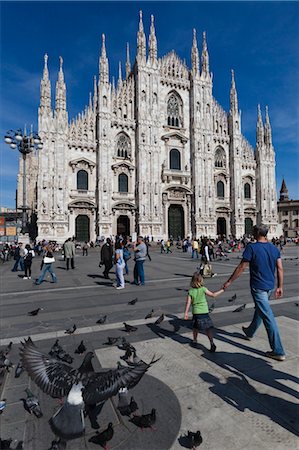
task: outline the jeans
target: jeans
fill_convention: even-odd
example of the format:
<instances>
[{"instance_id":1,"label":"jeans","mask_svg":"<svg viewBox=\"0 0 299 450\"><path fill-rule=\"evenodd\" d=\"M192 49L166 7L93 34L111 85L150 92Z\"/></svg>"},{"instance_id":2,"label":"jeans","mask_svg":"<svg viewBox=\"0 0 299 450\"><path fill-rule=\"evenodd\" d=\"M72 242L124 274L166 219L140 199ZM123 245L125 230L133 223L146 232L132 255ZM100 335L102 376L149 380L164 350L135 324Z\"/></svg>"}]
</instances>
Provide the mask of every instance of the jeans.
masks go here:
<instances>
[{"instance_id":1,"label":"jeans","mask_svg":"<svg viewBox=\"0 0 299 450\"><path fill-rule=\"evenodd\" d=\"M198 250L198 249L193 249L192 252L192 258L194 258L195 253L198 260L199 257Z\"/></svg>"},{"instance_id":2,"label":"jeans","mask_svg":"<svg viewBox=\"0 0 299 450\"><path fill-rule=\"evenodd\" d=\"M135 263L134 270L134 283L137 284L139 283L139 278L142 286L144 283L144 270L143 263L144 265L144 260L138 261L138 259Z\"/></svg>"},{"instance_id":3,"label":"jeans","mask_svg":"<svg viewBox=\"0 0 299 450\"><path fill-rule=\"evenodd\" d=\"M51 274L52 280L54 283L57 283L57 278L52 268L52 263L44 263L42 271L38 279L35 284L40 285L43 280L46 273L47 272L49 272Z\"/></svg>"},{"instance_id":4,"label":"jeans","mask_svg":"<svg viewBox=\"0 0 299 450\"><path fill-rule=\"evenodd\" d=\"M273 291L271 290L267 291L253 288L251 288L251 293L254 300L255 306L255 310L253 318L251 323L246 329L246 335L249 337L253 337L253 336L261 324L263 322L266 329L270 346L272 350L275 354L281 355L285 354L281 341L277 324L269 302L270 297Z\"/></svg>"},{"instance_id":5,"label":"jeans","mask_svg":"<svg viewBox=\"0 0 299 450\"><path fill-rule=\"evenodd\" d=\"M120 287L125 287L124 276L123 272L124 266L122 265L116 264L116 272L115 270L116 276L117 286Z\"/></svg>"},{"instance_id":6,"label":"jeans","mask_svg":"<svg viewBox=\"0 0 299 450\"><path fill-rule=\"evenodd\" d=\"M21 272L22 271L24 271L24 259L23 257L19 257L15 262L14 266L12 270L13 271L17 271L18 269L19 263L20 265Z\"/></svg>"}]
</instances>

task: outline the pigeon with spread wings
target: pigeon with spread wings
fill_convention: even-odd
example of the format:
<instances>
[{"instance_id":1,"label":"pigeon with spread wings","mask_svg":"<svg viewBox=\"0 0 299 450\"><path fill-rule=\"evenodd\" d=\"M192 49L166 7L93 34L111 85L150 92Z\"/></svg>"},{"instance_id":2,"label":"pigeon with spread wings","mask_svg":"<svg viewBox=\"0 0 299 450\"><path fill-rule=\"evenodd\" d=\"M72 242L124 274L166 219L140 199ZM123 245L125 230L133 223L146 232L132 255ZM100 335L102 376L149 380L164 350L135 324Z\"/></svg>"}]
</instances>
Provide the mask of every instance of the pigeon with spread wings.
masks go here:
<instances>
[{"instance_id":1,"label":"pigeon with spread wings","mask_svg":"<svg viewBox=\"0 0 299 450\"><path fill-rule=\"evenodd\" d=\"M75 369L69 365L63 363L40 352L29 337L22 345L20 349L20 356L22 364L31 378L42 391L54 398L68 397L63 405L50 420L50 424L52 429L56 435L66 440L73 439L82 435L85 429L83 413L84 404L91 405L105 401L118 393L119 389L127 387L128 389L133 388L156 360L153 358L149 364L143 362L137 365L105 370L98 372L90 372L92 352L88 352L85 356L84 361L78 369Z\"/></svg>"}]
</instances>

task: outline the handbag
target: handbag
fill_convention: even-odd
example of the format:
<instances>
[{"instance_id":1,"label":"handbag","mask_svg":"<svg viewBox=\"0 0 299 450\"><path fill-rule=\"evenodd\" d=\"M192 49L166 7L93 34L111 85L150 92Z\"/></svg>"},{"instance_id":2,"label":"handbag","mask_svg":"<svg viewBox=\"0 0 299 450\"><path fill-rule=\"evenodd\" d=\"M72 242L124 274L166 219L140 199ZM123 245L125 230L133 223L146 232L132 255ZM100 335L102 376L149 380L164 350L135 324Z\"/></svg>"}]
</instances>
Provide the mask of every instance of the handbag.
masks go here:
<instances>
[{"instance_id":1,"label":"handbag","mask_svg":"<svg viewBox=\"0 0 299 450\"><path fill-rule=\"evenodd\" d=\"M53 263L55 262L55 258L53 257L51 257L45 256L43 260L44 263L47 264Z\"/></svg>"}]
</instances>

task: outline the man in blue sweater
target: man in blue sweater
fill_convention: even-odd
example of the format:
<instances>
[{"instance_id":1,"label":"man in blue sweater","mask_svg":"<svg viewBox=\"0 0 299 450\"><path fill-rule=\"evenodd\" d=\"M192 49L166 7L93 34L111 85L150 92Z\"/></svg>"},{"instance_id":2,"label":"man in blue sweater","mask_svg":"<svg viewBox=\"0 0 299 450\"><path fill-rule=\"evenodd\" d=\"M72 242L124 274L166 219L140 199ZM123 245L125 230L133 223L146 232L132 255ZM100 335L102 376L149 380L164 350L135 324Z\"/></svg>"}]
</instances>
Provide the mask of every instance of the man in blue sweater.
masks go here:
<instances>
[{"instance_id":1,"label":"man in blue sweater","mask_svg":"<svg viewBox=\"0 0 299 450\"><path fill-rule=\"evenodd\" d=\"M283 294L283 269L282 262L278 248L267 240L268 227L261 224L253 227L253 234L256 242L247 245L243 254L242 260L226 283L223 286L224 289L228 288L235 279L237 279L248 265L250 269L250 284L251 292L255 305L255 312L251 324L246 328L242 328L245 335L248 340L252 338L260 325L263 322L267 332L270 345L272 351L266 352L266 356L279 361L285 360L285 353L281 341L277 324L269 302L270 297L275 288L275 268L277 271L277 287L275 291L275 298L281 298Z\"/></svg>"}]
</instances>

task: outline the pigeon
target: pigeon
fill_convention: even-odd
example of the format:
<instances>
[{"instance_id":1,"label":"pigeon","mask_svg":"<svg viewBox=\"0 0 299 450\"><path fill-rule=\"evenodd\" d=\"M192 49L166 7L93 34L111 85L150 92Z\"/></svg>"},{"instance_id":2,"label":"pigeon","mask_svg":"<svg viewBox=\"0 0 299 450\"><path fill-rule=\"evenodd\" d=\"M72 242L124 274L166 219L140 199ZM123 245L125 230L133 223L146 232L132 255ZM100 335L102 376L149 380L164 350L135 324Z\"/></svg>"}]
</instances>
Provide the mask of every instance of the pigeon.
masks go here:
<instances>
[{"instance_id":1,"label":"pigeon","mask_svg":"<svg viewBox=\"0 0 299 450\"><path fill-rule=\"evenodd\" d=\"M137 303L138 299L139 298L136 298L128 302L128 305L133 305Z\"/></svg>"},{"instance_id":2,"label":"pigeon","mask_svg":"<svg viewBox=\"0 0 299 450\"><path fill-rule=\"evenodd\" d=\"M235 312L239 312L243 311L246 307L246 304L243 304L243 305L239 307L232 311Z\"/></svg>"},{"instance_id":3,"label":"pigeon","mask_svg":"<svg viewBox=\"0 0 299 450\"><path fill-rule=\"evenodd\" d=\"M212 305L210 305L208 310L210 314L212 311L213 313L213 311L215 308L215 303L212 303Z\"/></svg>"},{"instance_id":4,"label":"pigeon","mask_svg":"<svg viewBox=\"0 0 299 450\"><path fill-rule=\"evenodd\" d=\"M297 303L296 301L295 306L297 306L298 308L299 304L298 301Z\"/></svg>"},{"instance_id":5,"label":"pigeon","mask_svg":"<svg viewBox=\"0 0 299 450\"><path fill-rule=\"evenodd\" d=\"M99 319L96 323L99 324L104 324L106 322L107 316L106 314L105 316L101 316Z\"/></svg>"},{"instance_id":6,"label":"pigeon","mask_svg":"<svg viewBox=\"0 0 299 450\"><path fill-rule=\"evenodd\" d=\"M38 315L39 311L43 310L43 308L40 308L40 307L36 309L29 312L28 313L29 316L34 316Z\"/></svg>"},{"instance_id":7,"label":"pigeon","mask_svg":"<svg viewBox=\"0 0 299 450\"><path fill-rule=\"evenodd\" d=\"M138 406L136 402L132 396L129 403L127 403L127 399L125 398L124 400L120 397L124 395L126 396L126 394L119 393L119 403L117 407L117 408L122 416L130 416L135 412L138 410Z\"/></svg>"},{"instance_id":8,"label":"pigeon","mask_svg":"<svg viewBox=\"0 0 299 450\"><path fill-rule=\"evenodd\" d=\"M8 355L11 350L13 344L12 340L5 349L1 351L6 355Z\"/></svg>"},{"instance_id":9,"label":"pigeon","mask_svg":"<svg viewBox=\"0 0 299 450\"><path fill-rule=\"evenodd\" d=\"M158 325L162 323L164 319L164 314L163 314L155 321L155 325Z\"/></svg>"},{"instance_id":10,"label":"pigeon","mask_svg":"<svg viewBox=\"0 0 299 450\"><path fill-rule=\"evenodd\" d=\"M123 323L125 328L125 331L128 332L128 333L137 331L138 328L134 326L132 326L126 323Z\"/></svg>"},{"instance_id":11,"label":"pigeon","mask_svg":"<svg viewBox=\"0 0 299 450\"><path fill-rule=\"evenodd\" d=\"M55 354L60 352L64 350L63 349L61 345L60 347L59 340L57 339L51 348L50 352L49 353L50 356L55 356Z\"/></svg>"},{"instance_id":12,"label":"pigeon","mask_svg":"<svg viewBox=\"0 0 299 450\"><path fill-rule=\"evenodd\" d=\"M76 330L77 328L75 324L74 323L73 327L66 330L65 329L65 334L69 334L69 335L73 334Z\"/></svg>"},{"instance_id":13,"label":"pigeon","mask_svg":"<svg viewBox=\"0 0 299 450\"><path fill-rule=\"evenodd\" d=\"M63 439L59 439L57 440L53 440L49 449L50 450L62 450L66 449L66 445L67 445L66 441L61 440Z\"/></svg>"},{"instance_id":14,"label":"pigeon","mask_svg":"<svg viewBox=\"0 0 299 450\"><path fill-rule=\"evenodd\" d=\"M200 431L194 432L188 431L187 434L187 436L189 443L191 449L195 450L195 448L199 446L203 441Z\"/></svg>"},{"instance_id":15,"label":"pigeon","mask_svg":"<svg viewBox=\"0 0 299 450\"><path fill-rule=\"evenodd\" d=\"M152 318L154 313L154 309L152 309L151 312L146 315L145 318L146 319Z\"/></svg>"},{"instance_id":16,"label":"pigeon","mask_svg":"<svg viewBox=\"0 0 299 450\"><path fill-rule=\"evenodd\" d=\"M22 373L24 370L23 366L22 366L21 362L19 362L15 370L15 378L19 378Z\"/></svg>"},{"instance_id":17,"label":"pigeon","mask_svg":"<svg viewBox=\"0 0 299 450\"><path fill-rule=\"evenodd\" d=\"M132 351L136 350L135 347L124 338L123 337L123 341L120 345L119 343L118 348L121 350L127 351L125 350L130 349Z\"/></svg>"},{"instance_id":18,"label":"pigeon","mask_svg":"<svg viewBox=\"0 0 299 450\"><path fill-rule=\"evenodd\" d=\"M156 410L152 408L151 413L139 416L136 415L129 419L129 421L133 423L138 427L142 429L147 428L152 428L152 425L154 425L156 421Z\"/></svg>"},{"instance_id":19,"label":"pigeon","mask_svg":"<svg viewBox=\"0 0 299 450\"><path fill-rule=\"evenodd\" d=\"M0 354L0 368L2 368L4 372L5 369L8 373L10 370L9 370L12 366L13 368L13 363L7 358L5 354L1 353L3 354Z\"/></svg>"},{"instance_id":20,"label":"pigeon","mask_svg":"<svg viewBox=\"0 0 299 450\"><path fill-rule=\"evenodd\" d=\"M75 351L76 354L83 354L86 350L86 348L83 342L83 340L82 340L79 345L77 349Z\"/></svg>"},{"instance_id":21,"label":"pigeon","mask_svg":"<svg viewBox=\"0 0 299 450\"><path fill-rule=\"evenodd\" d=\"M15 449L16 450L23 450L24 446L23 448L23 441L19 441Z\"/></svg>"},{"instance_id":22,"label":"pigeon","mask_svg":"<svg viewBox=\"0 0 299 450\"><path fill-rule=\"evenodd\" d=\"M0 449L2 450L2 449L4 450L11 449L10 444L11 444L13 440L11 438L6 440L2 440L0 437Z\"/></svg>"},{"instance_id":23,"label":"pigeon","mask_svg":"<svg viewBox=\"0 0 299 450\"><path fill-rule=\"evenodd\" d=\"M106 345L116 345L118 343L123 344L125 341L126 340L122 337L108 337L107 340Z\"/></svg>"},{"instance_id":24,"label":"pigeon","mask_svg":"<svg viewBox=\"0 0 299 450\"><path fill-rule=\"evenodd\" d=\"M23 402L25 410L29 412L31 414L33 413L37 418L41 418L43 416L39 402L38 398L31 392L29 388L26 388L25 391L27 395L27 399L21 399Z\"/></svg>"},{"instance_id":25,"label":"pigeon","mask_svg":"<svg viewBox=\"0 0 299 450\"><path fill-rule=\"evenodd\" d=\"M128 347L125 353L126 354L120 357L120 358L125 361L127 361L132 355L132 349L131 351L130 347Z\"/></svg>"},{"instance_id":26,"label":"pigeon","mask_svg":"<svg viewBox=\"0 0 299 450\"><path fill-rule=\"evenodd\" d=\"M89 439L89 442L91 442L95 444L100 445L106 450L108 449L107 444L113 437L114 433L113 424L110 422L108 425L108 426L104 431L93 436Z\"/></svg>"},{"instance_id":27,"label":"pigeon","mask_svg":"<svg viewBox=\"0 0 299 450\"><path fill-rule=\"evenodd\" d=\"M90 363L93 356L93 352L88 352L85 356L81 366L77 369L47 356L39 351L30 338L21 343L20 356L22 364L31 378L43 392L54 398L58 398L67 397L64 403L50 420L50 425L54 434L64 440L68 440L83 436L85 429L83 411L84 405L94 405L103 402L117 394L121 388L126 388L131 389L137 384L148 370L156 361L153 357L150 363L142 363L133 367L129 366L118 369L117 368L106 370L104 369L99 372L89 371L92 367Z\"/></svg>"},{"instance_id":28,"label":"pigeon","mask_svg":"<svg viewBox=\"0 0 299 450\"><path fill-rule=\"evenodd\" d=\"M228 298L228 302L234 302L237 298L237 294L234 294L229 300Z\"/></svg>"},{"instance_id":29,"label":"pigeon","mask_svg":"<svg viewBox=\"0 0 299 450\"><path fill-rule=\"evenodd\" d=\"M73 360L73 357L66 352L59 343L59 342L58 338L53 345L49 353L49 355L54 357L60 360L69 363L67 364L72 364Z\"/></svg>"}]
</instances>

